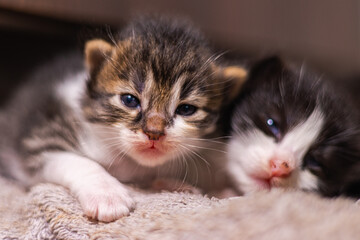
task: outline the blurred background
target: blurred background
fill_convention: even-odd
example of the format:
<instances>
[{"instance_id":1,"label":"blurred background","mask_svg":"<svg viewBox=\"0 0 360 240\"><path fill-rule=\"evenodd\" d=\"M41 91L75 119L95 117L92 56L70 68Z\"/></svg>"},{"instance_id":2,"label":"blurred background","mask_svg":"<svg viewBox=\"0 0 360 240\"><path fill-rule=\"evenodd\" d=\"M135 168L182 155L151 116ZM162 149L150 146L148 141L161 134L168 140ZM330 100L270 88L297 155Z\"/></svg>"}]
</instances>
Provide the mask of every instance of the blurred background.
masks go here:
<instances>
[{"instance_id":1,"label":"blurred background","mask_svg":"<svg viewBox=\"0 0 360 240\"><path fill-rule=\"evenodd\" d=\"M269 54L276 53L301 61L305 61L320 71L337 76L351 76L359 74L360 64L360 1L354 0L303 0L299 1L279 0L184 0L180 1L168 0L0 0L0 104L33 68L55 55L74 47L80 47L91 29L101 29L105 25L117 28L125 25L132 17L146 13L153 13L179 16L189 18L202 30L216 48L220 50L229 50L229 55L254 58Z\"/></svg>"}]
</instances>

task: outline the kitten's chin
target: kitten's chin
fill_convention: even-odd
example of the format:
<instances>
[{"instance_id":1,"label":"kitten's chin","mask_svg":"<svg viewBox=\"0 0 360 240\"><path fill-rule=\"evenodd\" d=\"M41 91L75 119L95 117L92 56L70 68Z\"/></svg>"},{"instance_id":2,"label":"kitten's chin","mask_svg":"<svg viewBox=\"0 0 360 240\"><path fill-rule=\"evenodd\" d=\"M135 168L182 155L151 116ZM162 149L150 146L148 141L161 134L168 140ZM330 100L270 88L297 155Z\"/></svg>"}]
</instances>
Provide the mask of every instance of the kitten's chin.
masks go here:
<instances>
[{"instance_id":1,"label":"kitten's chin","mask_svg":"<svg viewBox=\"0 0 360 240\"><path fill-rule=\"evenodd\" d=\"M244 186L240 187L240 189L245 195L251 193L259 191L275 189L276 188L284 188L282 189L290 188L294 188L293 183L290 178L286 178L274 177L270 179L271 178L260 178L251 176L250 175L248 180L246 185L245 183Z\"/></svg>"},{"instance_id":2,"label":"kitten's chin","mask_svg":"<svg viewBox=\"0 0 360 240\"><path fill-rule=\"evenodd\" d=\"M133 159L138 163L143 166L152 167L158 166L163 164L170 160L169 159L166 154L156 149L150 149L146 150L138 151L134 154L133 155Z\"/></svg>"}]
</instances>

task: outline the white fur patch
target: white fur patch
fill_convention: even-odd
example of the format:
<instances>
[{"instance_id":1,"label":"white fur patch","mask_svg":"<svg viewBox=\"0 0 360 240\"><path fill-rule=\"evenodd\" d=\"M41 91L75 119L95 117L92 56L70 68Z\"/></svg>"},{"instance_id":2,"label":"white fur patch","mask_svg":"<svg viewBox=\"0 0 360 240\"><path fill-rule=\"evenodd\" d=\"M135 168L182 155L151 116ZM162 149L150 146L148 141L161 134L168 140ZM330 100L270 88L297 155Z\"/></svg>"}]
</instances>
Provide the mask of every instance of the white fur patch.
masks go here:
<instances>
[{"instance_id":1,"label":"white fur patch","mask_svg":"<svg viewBox=\"0 0 360 240\"><path fill-rule=\"evenodd\" d=\"M134 204L125 187L113 177L103 169L100 165L93 161L84 157L71 153L64 152L58 153L53 152L41 154L45 161L45 164L43 170L43 176L45 181L62 185L70 189L73 194L77 197L86 215L90 217L101 221L108 222L118 219L122 216L127 215Z\"/></svg>"},{"instance_id":2,"label":"white fur patch","mask_svg":"<svg viewBox=\"0 0 360 240\"><path fill-rule=\"evenodd\" d=\"M307 120L299 124L287 133L283 139L280 144L281 147L288 149L293 152L297 160L296 166L299 166L301 164L301 160L309 149L309 148L314 142L318 136L323 126L324 119L322 114L320 110L316 109L312 113Z\"/></svg>"},{"instance_id":3,"label":"white fur patch","mask_svg":"<svg viewBox=\"0 0 360 240\"><path fill-rule=\"evenodd\" d=\"M290 176L286 178L280 178L272 179L270 183L272 187L289 187L309 189L315 189L317 185L316 177L307 171L301 171L301 166L303 157L317 138L323 126L324 119L320 109L315 109L311 115L304 121L298 124L285 135L281 142L276 143L274 139L266 135L257 128L246 132L241 132L237 130L236 134L230 142L228 151L229 155L229 160L228 169L237 183L240 190L246 193L268 188L263 180L271 178L270 160L275 156L282 156L293 170Z\"/></svg>"},{"instance_id":4,"label":"white fur patch","mask_svg":"<svg viewBox=\"0 0 360 240\"><path fill-rule=\"evenodd\" d=\"M309 190L317 190L318 188L318 181L317 177L310 172L311 171L306 170L301 172L299 176L298 185L300 189Z\"/></svg>"},{"instance_id":5,"label":"white fur patch","mask_svg":"<svg viewBox=\"0 0 360 240\"><path fill-rule=\"evenodd\" d=\"M70 106L75 110L79 110L80 108L79 102L80 98L84 92L85 90L85 85L88 73L84 71L76 74L72 74L68 76L65 80L58 85L56 87L56 92L58 96L62 99Z\"/></svg>"},{"instance_id":6,"label":"white fur patch","mask_svg":"<svg viewBox=\"0 0 360 240\"><path fill-rule=\"evenodd\" d=\"M267 188L264 186L260 186L253 175L258 175L255 177L263 178L267 178L270 173L268 167L268 161L272 156L275 146L274 139L266 135L258 129L255 129L245 134L235 136L230 142L228 151L229 157L228 167L230 174L232 174L233 178L236 182L239 189L245 193L253 192Z\"/></svg>"},{"instance_id":7,"label":"white fur patch","mask_svg":"<svg viewBox=\"0 0 360 240\"><path fill-rule=\"evenodd\" d=\"M175 83L171 90L171 96L170 102L168 106L168 111L174 113L179 104L180 95L182 86L185 80L185 78L184 76L180 76Z\"/></svg>"},{"instance_id":8,"label":"white fur patch","mask_svg":"<svg viewBox=\"0 0 360 240\"><path fill-rule=\"evenodd\" d=\"M149 106L149 101L151 98L153 91L155 87L155 83L153 73L152 71L148 71L148 73L146 76L145 85L142 93L141 94L141 107L143 110L148 108L152 106Z\"/></svg>"}]
</instances>

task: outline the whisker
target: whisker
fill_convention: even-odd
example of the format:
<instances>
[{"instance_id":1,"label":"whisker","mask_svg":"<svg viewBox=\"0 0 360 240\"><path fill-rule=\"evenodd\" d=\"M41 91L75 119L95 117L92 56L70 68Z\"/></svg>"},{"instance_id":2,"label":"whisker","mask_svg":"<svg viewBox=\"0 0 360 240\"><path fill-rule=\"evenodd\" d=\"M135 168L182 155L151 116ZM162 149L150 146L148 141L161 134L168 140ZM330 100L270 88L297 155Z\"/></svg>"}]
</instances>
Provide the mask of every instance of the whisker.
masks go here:
<instances>
[{"instance_id":1,"label":"whisker","mask_svg":"<svg viewBox=\"0 0 360 240\"><path fill-rule=\"evenodd\" d=\"M120 163L123 159L128 153L130 149L131 148L128 148L124 150L122 156L121 154L120 158L118 158L120 154L117 155L116 158L114 158L109 167L109 169L112 165L114 161L118 159L118 160Z\"/></svg>"},{"instance_id":2,"label":"whisker","mask_svg":"<svg viewBox=\"0 0 360 240\"><path fill-rule=\"evenodd\" d=\"M228 143L214 140L208 139L204 139L188 138L184 138L184 140L196 141L200 141L202 142L215 144L228 145Z\"/></svg>"},{"instance_id":3,"label":"whisker","mask_svg":"<svg viewBox=\"0 0 360 240\"><path fill-rule=\"evenodd\" d=\"M106 26L106 31L109 38L114 45L117 49L121 49L120 48L111 31L111 29L109 25Z\"/></svg>"},{"instance_id":4,"label":"whisker","mask_svg":"<svg viewBox=\"0 0 360 240\"><path fill-rule=\"evenodd\" d=\"M185 148L186 150L200 158L200 159L204 161L204 163L205 163L210 166L209 162L201 156L196 152L188 147L185 146L181 144L178 146Z\"/></svg>"},{"instance_id":5,"label":"whisker","mask_svg":"<svg viewBox=\"0 0 360 240\"><path fill-rule=\"evenodd\" d=\"M186 180L188 175L188 166L189 168L188 163L186 160L184 153L181 151L180 151L182 159L183 164L184 162L185 168L185 172L184 176L182 180L182 181L184 184Z\"/></svg>"},{"instance_id":6,"label":"whisker","mask_svg":"<svg viewBox=\"0 0 360 240\"><path fill-rule=\"evenodd\" d=\"M222 150L210 148L204 147L193 145L183 143L185 146L192 147L200 149L210 150L219 152L223 153L227 153L227 152Z\"/></svg>"},{"instance_id":7,"label":"whisker","mask_svg":"<svg viewBox=\"0 0 360 240\"><path fill-rule=\"evenodd\" d=\"M188 157L184 160L189 159L191 164L193 164L195 171L195 180L193 181L196 186L198 184L199 174L198 168L196 162L196 160L194 159L189 151L185 151L185 156ZM187 162L189 162L188 160Z\"/></svg>"},{"instance_id":8,"label":"whisker","mask_svg":"<svg viewBox=\"0 0 360 240\"><path fill-rule=\"evenodd\" d=\"M230 134L229 136L225 136L210 138L188 138L187 136L187 139L203 140L209 140L224 139L231 138Z\"/></svg>"}]
</instances>

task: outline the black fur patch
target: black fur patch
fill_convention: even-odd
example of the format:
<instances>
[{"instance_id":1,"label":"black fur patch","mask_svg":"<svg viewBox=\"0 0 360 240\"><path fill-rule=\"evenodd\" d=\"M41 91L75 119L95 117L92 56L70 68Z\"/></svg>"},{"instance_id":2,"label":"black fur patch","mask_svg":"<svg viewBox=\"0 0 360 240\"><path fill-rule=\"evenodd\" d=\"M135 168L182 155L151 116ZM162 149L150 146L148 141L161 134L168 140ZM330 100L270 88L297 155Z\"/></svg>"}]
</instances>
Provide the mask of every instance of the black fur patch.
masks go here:
<instances>
[{"instance_id":1,"label":"black fur patch","mask_svg":"<svg viewBox=\"0 0 360 240\"><path fill-rule=\"evenodd\" d=\"M282 137L286 135L287 131L308 118L315 108L319 108L325 119L325 124L317 139L308 152L318 163L321 167L321 171L316 173L319 180L320 192L327 196L331 196L343 194L351 196L358 196L360 192L359 184L360 180L360 129L359 108L349 97L349 92L339 87L335 88L332 81L322 78L317 75L294 68L285 64L277 57L264 60L253 67L250 76L236 102L232 116L232 128L236 128L243 132L256 128L262 130L265 134L274 137L266 124L266 120L270 118L277 123ZM308 167L304 161L303 169Z\"/></svg>"}]
</instances>

